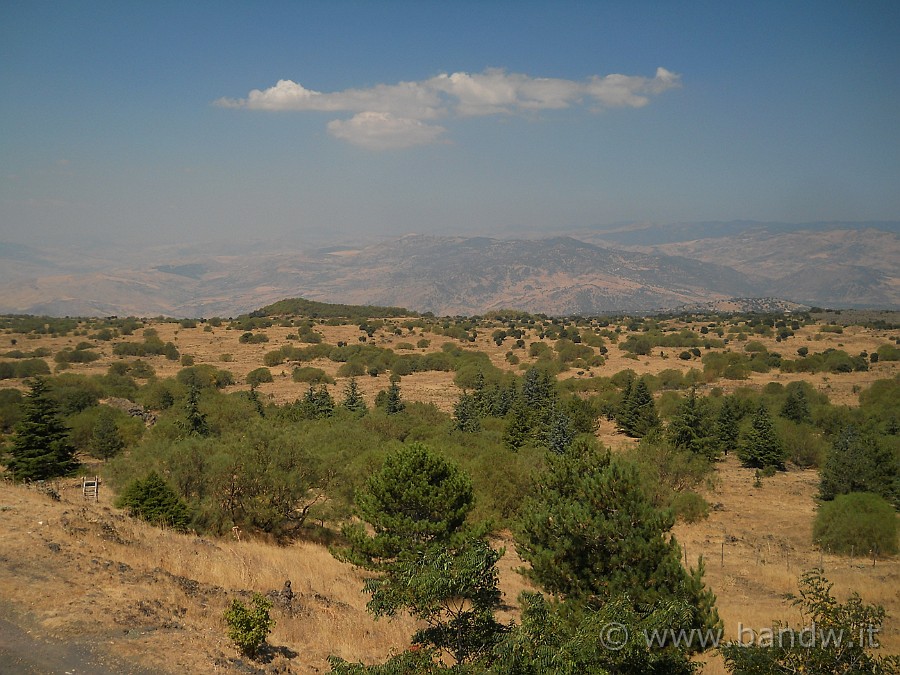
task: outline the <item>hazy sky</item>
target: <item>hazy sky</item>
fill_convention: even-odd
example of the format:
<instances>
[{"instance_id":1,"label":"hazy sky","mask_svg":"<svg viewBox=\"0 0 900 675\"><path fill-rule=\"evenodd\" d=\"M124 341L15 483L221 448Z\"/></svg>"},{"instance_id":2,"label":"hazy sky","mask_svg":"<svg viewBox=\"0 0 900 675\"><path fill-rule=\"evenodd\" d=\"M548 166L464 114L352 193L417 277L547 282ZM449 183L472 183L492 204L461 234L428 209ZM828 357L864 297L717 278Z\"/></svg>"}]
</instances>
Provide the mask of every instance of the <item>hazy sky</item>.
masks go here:
<instances>
[{"instance_id":1,"label":"hazy sky","mask_svg":"<svg viewBox=\"0 0 900 675\"><path fill-rule=\"evenodd\" d=\"M517 229L580 227L624 221L900 219L900 1L749 2L491 2L339 2L72 1L8 0L0 3L0 240L47 244L71 239L238 240L310 233L340 237L414 232L506 234Z\"/></svg>"}]
</instances>

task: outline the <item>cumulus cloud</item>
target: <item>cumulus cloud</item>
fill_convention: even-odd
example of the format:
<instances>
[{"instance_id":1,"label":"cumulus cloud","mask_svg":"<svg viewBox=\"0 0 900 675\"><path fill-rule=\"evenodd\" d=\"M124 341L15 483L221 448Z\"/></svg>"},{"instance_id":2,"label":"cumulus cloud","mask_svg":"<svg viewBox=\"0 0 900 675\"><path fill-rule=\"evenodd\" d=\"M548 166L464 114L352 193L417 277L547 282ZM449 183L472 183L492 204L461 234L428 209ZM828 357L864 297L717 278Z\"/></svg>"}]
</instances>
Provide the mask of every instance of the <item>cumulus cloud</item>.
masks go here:
<instances>
[{"instance_id":1,"label":"cumulus cloud","mask_svg":"<svg viewBox=\"0 0 900 675\"><path fill-rule=\"evenodd\" d=\"M651 97L680 86L680 76L663 68L658 68L653 78L616 74L593 76L582 82L556 78L539 78L498 69L488 69L481 73L463 73L441 74L425 80L324 93L308 89L290 80L279 80L272 88L252 90L244 99L222 98L214 102L221 107L271 111L306 111L353 113L349 119L335 119L327 124L331 136L371 149L402 148L431 143L440 139L446 129L433 122L442 118L507 114L564 108L586 103L594 110L612 107L641 107L648 104Z\"/></svg>"}]
</instances>

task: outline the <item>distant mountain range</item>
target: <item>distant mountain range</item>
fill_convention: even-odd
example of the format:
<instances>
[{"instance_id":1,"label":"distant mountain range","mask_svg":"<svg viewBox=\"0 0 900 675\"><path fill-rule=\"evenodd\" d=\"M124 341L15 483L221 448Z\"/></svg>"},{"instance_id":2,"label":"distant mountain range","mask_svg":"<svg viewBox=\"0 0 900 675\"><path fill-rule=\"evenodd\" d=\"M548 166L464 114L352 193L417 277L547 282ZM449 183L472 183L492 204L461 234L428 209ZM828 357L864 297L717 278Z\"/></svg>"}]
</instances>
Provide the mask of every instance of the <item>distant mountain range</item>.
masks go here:
<instances>
[{"instance_id":1,"label":"distant mountain range","mask_svg":"<svg viewBox=\"0 0 900 675\"><path fill-rule=\"evenodd\" d=\"M549 238L508 239L412 235L363 246L334 246L305 250L250 248L239 254L214 254L211 247L186 246L139 251L91 252L64 251L0 243L0 312L60 315L234 316L290 296L319 301L397 306L440 314L477 314L503 307L552 314L648 311L725 303L733 298L768 298L818 306L900 308L900 222L799 224L735 222L614 227L576 232Z\"/></svg>"}]
</instances>

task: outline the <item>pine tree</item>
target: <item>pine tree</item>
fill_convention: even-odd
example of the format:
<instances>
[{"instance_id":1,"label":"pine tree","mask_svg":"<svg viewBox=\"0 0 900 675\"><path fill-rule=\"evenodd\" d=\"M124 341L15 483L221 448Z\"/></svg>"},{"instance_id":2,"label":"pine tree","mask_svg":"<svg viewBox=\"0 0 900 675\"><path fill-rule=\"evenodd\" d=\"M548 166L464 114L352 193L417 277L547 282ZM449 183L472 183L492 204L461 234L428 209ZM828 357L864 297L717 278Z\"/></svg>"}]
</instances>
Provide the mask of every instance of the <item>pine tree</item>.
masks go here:
<instances>
[{"instance_id":1,"label":"pine tree","mask_svg":"<svg viewBox=\"0 0 900 675\"><path fill-rule=\"evenodd\" d=\"M668 533L674 523L672 512L656 510L646 496L636 466L613 460L608 450L603 452L593 444L579 440L564 455L548 454L546 472L538 478L535 492L524 500L515 532L517 551L531 566L528 575L545 590L572 599L605 601L626 593L636 608L676 599L683 600L694 608L693 623L712 626L718 623L711 593L704 588L697 573L690 574L680 564L680 547Z\"/></svg>"},{"instance_id":2,"label":"pine tree","mask_svg":"<svg viewBox=\"0 0 900 675\"><path fill-rule=\"evenodd\" d=\"M620 427L628 436L640 438L659 426L660 422L655 406L654 400L645 379L641 378L634 383L627 391L618 421Z\"/></svg>"},{"instance_id":3,"label":"pine tree","mask_svg":"<svg viewBox=\"0 0 900 675\"><path fill-rule=\"evenodd\" d=\"M390 415L402 412L405 408L405 404L402 399L400 388L397 382L392 382L387 391L387 394L385 398L385 412Z\"/></svg>"},{"instance_id":4,"label":"pine tree","mask_svg":"<svg viewBox=\"0 0 900 675\"><path fill-rule=\"evenodd\" d=\"M127 486L117 501L117 506L127 509L131 514L155 525L165 526L180 530L186 529L189 522L189 516L187 508L174 490L154 471L149 474L144 480L137 479Z\"/></svg>"},{"instance_id":5,"label":"pine tree","mask_svg":"<svg viewBox=\"0 0 900 675\"><path fill-rule=\"evenodd\" d=\"M359 414L364 414L367 409L366 403L361 394L355 378L350 379L344 391L344 398L341 404L343 407L351 412Z\"/></svg>"},{"instance_id":6,"label":"pine tree","mask_svg":"<svg viewBox=\"0 0 900 675\"><path fill-rule=\"evenodd\" d=\"M125 443L120 433L112 411L102 407L94 426L89 446L91 455L101 459L108 459L119 453L124 448Z\"/></svg>"},{"instance_id":7,"label":"pine tree","mask_svg":"<svg viewBox=\"0 0 900 675\"><path fill-rule=\"evenodd\" d=\"M185 417L182 423L183 429L190 435L205 436L209 435L210 431L205 414L200 411L199 406L200 388L195 384L191 384L188 393L185 405Z\"/></svg>"},{"instance_id":8,"label":"pine tree","mask_svg":"<svg viewBox=\"0 0 900 675\"><path fill-rule=\"evenodd\" d=\"M555 405L551 410L548 422L545 427L544 444L550 451L559 454L563 454L569 447L575 439L576 434L569 416L561 406Z\"/></svg>"},{"instance_id":9,"label":"pine tree","mask_svg":"<svg viewBox=\"0 0 900 675\"><path fill-rule=\"evenodd\" d=\"M260 417L265 417L265 412L264 407L255 386L251 386L248 396L249 400L253 404L255 409L257 413Z\"/></svg>"},{"instance_id":10,"label":"pine tree","mask_svg":"<svg viewBox=\"0 0 900 675\"><path fill-rule=\"evenodd\" d=\"M740 417L737 403L733 396L728 396L723 399L719 414L716 421L715 430L715 440L718 446L719 450L727 456L729 451L737 447L740 432L739 425Z\"/></svg>"},{"instance_id":11,"label":"pine tree","mask_svg":"<svg viewBox=\"0 0 900 675\"><path fill-rule=\"evenodd\" d=\"M802 384L798 383L795 385L789 385L787 397L781 409L780 416L798 423L806 423L811 422L811 416L809 403Z\"/></svg>"},{"instance_id":12,"label":"pine tree","mask_svg":"<svg viewBox=\"0 0 900 675\"><path fill-rule=\"evenodd\" d=\"M11 457L6 466L16 480L41 480L70 474L79 464L75 458L75 449L69 440L69 430L61 420L57 403L50 395L49 388L45 380L40 377L31 382L29 391L22 404L22 418L15 426L15 434L10 452Z\"/></svg>"},{"instance_id":13,"label":"pine tree","mask_svg":"<svg viewBox=\"0 0 900 675\"><path fill-rule=\"evenodd\" d=\"M693 387L688 396L679 406L669 424L666 431L668 439L674 447L705 456L713 461L718 454L716 445L711 437L711 421L705 401L697 398L696 391Z\"/></svg>"},{"instance_id":14,"label":"pine tree","mask_svg":"<svg viewBox=\"0 0 900 675\"><path fill-rule=\"evenodd\" d=\"M454 428L467 433L478 433L481 429L481 420L479 414L478 406L474 395L466 392L463 392L454 407Z\"/></svg>"},{"instance_id":15,"label":"pine tree","mask_svg":"<svg viewBox=\"0 0 900 675\"><path fill-rule=\"evenodd\" d=\"M503 443L509 450L516 451L524 445L528 440L531 433L531 425L529 411L526 407L524 401L520 399L515 403L507 416L507 421L503 437Z\"/></svg>"},{"instance_id":16,"label":"pine tree","mask_svg":"<svg viewBox=\"0 0 900 675\"><path fill-rule=\"evenodd\" d=\"M778 436L770 413L767 407L761 403L753 415L750 427L742 439L739 448L739 457L746 466L762 469L769 467L784 470L784 465L786 454L783 446Z\"/></svg>"}]
</instances>

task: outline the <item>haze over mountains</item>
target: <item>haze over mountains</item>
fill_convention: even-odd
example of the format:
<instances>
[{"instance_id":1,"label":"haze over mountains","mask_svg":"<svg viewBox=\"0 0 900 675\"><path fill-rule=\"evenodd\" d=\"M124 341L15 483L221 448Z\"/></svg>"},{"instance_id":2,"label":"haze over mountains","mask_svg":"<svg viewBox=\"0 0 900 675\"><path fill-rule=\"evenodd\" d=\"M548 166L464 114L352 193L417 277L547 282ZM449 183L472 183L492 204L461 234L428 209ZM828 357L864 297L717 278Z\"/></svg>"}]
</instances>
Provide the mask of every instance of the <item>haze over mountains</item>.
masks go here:
<instances>
[{"instance_id":1,"label":"haze over mountains","mask_svg":"<svg viewBox=\"0 0 900 675\"><path fill-rule=\"evenodd\" d=\"M653 311L734 298L772 297L798 303L831 307L900 308L900 222L790 224L743 222L660 225L632 225L513 238L412 235L372 243L309 247L274 245L241 246L229 251L220 245L163 245L150 249L65 250L0 243L0 312L60 315L233 316L283 298L300 296L321 301L402 306L438 314L478 314L492 309L509 308L552 314Z\"/></svg>"}]
</instances>

